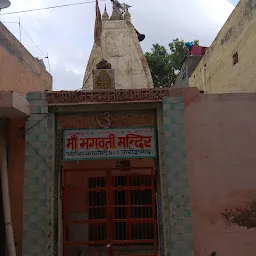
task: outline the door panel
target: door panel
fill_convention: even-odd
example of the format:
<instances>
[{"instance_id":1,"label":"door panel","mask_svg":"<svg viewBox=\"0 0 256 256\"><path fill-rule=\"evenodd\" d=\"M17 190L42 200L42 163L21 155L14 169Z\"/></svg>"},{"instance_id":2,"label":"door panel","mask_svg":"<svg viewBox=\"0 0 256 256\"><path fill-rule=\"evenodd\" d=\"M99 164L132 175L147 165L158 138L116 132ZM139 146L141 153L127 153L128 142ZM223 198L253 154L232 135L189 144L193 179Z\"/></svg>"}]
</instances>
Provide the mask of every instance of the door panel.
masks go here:
<instances>
[{"instance_id":1,"label":"door panel","mask_svg":"<svg viewBox=\"0 0 256 256\"><path fill-rule=\"evenodd\" d=\"M152 168L124 168L126 169L92 170L64 170L62 191L63 189L63 248L64 256L82 255L111 256L125 255L129 256L134 255L138 256L145 255L157 256L157 231L154 172Z\"/></svg>"}]
</instances>

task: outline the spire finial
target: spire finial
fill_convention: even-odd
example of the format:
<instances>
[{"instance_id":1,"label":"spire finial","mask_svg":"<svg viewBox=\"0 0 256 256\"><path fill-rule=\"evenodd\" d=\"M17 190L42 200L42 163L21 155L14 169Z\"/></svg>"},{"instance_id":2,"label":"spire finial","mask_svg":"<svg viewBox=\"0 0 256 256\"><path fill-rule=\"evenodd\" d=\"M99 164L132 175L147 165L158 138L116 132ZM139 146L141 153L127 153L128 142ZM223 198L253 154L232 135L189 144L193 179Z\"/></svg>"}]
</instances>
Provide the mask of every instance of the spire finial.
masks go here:
<instances>
[{"instance_id":1,"label":"spire finial","mask_svg":"<svg viewBox=\"0 0 256 256\"><path fill-rule=\"evenodd\" d=\"M128 13L127 17L126 18L128 18L129 14L129 8L133 6L131 6L125 3L119 4L121 3L117 0L111 0L111 1L113 4L113 11L112 15L110 19L116 20L119 19L123 19L126 12L127 13Z\"/></svg>"},{"instance_id":2,"label":"spire finial","mask_svg":"<svg viewBox=\"0 0 256 256\"><path fill-rule=\"evenodd\" d=\"M123 18L122 13L121 13L119 8L118 7L114 1L113 5L113 9L112 14L110 18L110 20L122 20Z\"/></svg>"},{"instance_id":3,"label":"spire finial","mask_svg":"<svg viewBox=\"0 0 256 256\"><path fill-rule=\"evenodd\" d=\"M105 3L105 7L104 12L102 16L103 21L105 21L109 19L109 16L107 12L107 7Z\"/></svg>"}]
</instances>

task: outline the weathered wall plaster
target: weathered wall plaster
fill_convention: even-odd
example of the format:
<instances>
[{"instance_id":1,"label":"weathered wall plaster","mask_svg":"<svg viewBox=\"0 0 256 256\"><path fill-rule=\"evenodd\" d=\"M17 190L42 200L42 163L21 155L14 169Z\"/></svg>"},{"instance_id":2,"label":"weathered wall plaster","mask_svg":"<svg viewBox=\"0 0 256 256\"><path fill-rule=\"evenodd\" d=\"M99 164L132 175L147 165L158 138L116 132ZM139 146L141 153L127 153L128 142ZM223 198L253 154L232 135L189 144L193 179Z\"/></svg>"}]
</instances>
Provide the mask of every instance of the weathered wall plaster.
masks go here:
<instances>
[{"instance_id":1,"label":"weathered wall plaster","mask_svg":"<svg viewBox=\"0 0 256 256\"><path fill-rule=\"evenodd\" d=\"M184 104L184 99L181 95L180 97L171 97L163 99L163 122L165 146L164 150L165 162L165 176L168 192L168 206L169 208L168 217L170 225L170 251L172 256L178 256L182 255L187 256L193 256L194 254L193 232L192 221L192 214L190 202L190 185L188 172L186 146Z\"/></svg>"},{"instance_id":2,"label":"weathered wall plaster","mask_svg":"<svg viewBox=\"0 0 256 256\"><path fill-rule=\"evenodd\" d=\"M240 92L256 92L256 74L254 71L254 67L256 60L255 46L256 40L256 0L241 0L221 30L213 43L204 56L189 80L189 87L197 87L207 93L217 93ZM233 55L237 53L239 61L233 66Z\"/></svg>"},{"instance_id":3,"label":"weathered wall plaster","mask_svg":"<svg viewBox=\"0 0 256 256\"><path fill-rule=\"evenodd\" d=\"M256 227L252 217L255 216L256 208L251 207L256 198L256 188L255 184L256 176L255 172L256 160L256 136L255 132L256 128L256 122L254 118L256 111L256 94L201 95L186 105L185 112L187 149L189 170L192 211L194 229L195 251L195 256L208 256L215 251L217 255L248 256L254 256L256 249L255 239L256 237ZM235 212L236 220L231 216L230 223L227 223L227 218L231 211ZM242 209L242 215L237 212L236 208Z\"/></svg>"},{"instance_id":4,"label":"weathered wall plaster","mask_svg":"<svg viewBox=\"0 0 256 256\"><path fill-rule=\"evenodd\" d=\"M25 141L26 139L25 152L24 183L23 212L23 237L22 235L23 246L22 255L32 255L41 256L46 255L46 247L49 251L47 239L51 238L47 232L47 220L46 216L48 216L47 197L47 190L48 184L47 177L47 173L50 167L46 162L49 150L48 149L48 125L46 116L48 112L48 108L45 93L37 93L29 93L27 97L32 106L31 109L32 113L26 124Z\"/></svg>"},{"instance_id":5,"label":"weathered wall plaster","mask_svg":"<svg viewBox=\"0 0 256 256\"><path fill-rule=\"evenodd\" d=\"M29 91L42 91L46 90L51 91L52 89L52 78L50 74L40 65L39 61L32 56L26 49L2 23L0 22L0 84L0 90L8 90L17 92L17 93L25 95Z\"/></svg>"}]
</instances>

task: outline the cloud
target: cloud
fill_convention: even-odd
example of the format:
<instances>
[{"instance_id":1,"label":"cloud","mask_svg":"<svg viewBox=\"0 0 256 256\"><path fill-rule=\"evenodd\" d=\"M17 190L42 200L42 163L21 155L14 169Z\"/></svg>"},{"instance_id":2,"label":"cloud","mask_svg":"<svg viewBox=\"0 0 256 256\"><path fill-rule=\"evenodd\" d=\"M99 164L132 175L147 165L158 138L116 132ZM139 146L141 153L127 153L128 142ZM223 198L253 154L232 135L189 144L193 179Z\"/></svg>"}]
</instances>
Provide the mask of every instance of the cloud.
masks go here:
<instances>
[{"instance_id":1,"label":"cloud","mask_svg":"<svg viewBox=\"0 0 256 256\"><path fill-rule=\"evenodd\" d=\"M72 90L80 88L82 84L83 75L93 43L93 38L95 11L95 4L87 4L77 6L13 15L0 16L1 21L18 21L20 16L22 25L36 44L44 52L41 52L27 36L22 30L22 42L27 49L36 57L45 57L48 53L51 66L51 72L53 76L54 85L54 90ZM144 51L150 50L153 43L158 43L166 45L175 38L187 40L192 40L196 39L200 40L201 44L209 46L216 36L218 32L234 8L232 4L226 0L183 0L177 1L163 0L159 1L153 0L126 0L127 3L133 6L130 10L132 15L132 21L137 30L146 35L146 39L142 44ZM12 0L12 6L2 12L10 12L19 10L39 8L50 6L68 4L82 1L60 0ZM18 24L9 24L5 24L15 36L19 39L19 28ZM111 5L110 1L106 1L109 14L111 11ZM100 2L100 6L103 11L105 2Z\"/></svg>"}]
</instances>

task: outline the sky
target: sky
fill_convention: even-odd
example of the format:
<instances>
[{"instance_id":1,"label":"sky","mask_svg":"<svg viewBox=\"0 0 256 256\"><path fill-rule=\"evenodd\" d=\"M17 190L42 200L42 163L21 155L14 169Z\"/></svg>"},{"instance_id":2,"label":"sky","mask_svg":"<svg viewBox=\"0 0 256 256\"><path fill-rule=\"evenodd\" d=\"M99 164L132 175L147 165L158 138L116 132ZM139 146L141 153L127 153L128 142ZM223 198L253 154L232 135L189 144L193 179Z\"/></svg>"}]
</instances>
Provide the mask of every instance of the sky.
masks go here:
<instances>
[{"instance_id":1,"label":"sky","mask_svg":"<svg viewBox=\"0 0 256 256\"><path fill-rule=\"evenodd\" d=\"M48 71L53 75L53 90L75 90L81 87L85 69L93 44L95 13L95 3L89 3L84 5L18 14L8 15L0 15L0 19L15 36L20 40L20 34L18 21L20 17L21 27L21 43L31 52L34 57L43 58L49 56L49 66L47 58L44 60ZM133 7L130 10L132 17L132 21L137 30L146 35L146 38L141 44L144 51L149 51L154 43L158 43L167 46L173 39L178 38L187 41L200 40L200 44L209 47L219 31L233 10L238 0L160 0L126 0L125 2ZM11 0L12 4L9 8L2 11L1 13L74 3L82 2L87 0ZM102 13L106 3L110 15L112 9L110 0L99 2Z\"/></svg>"},{"instance_id":2,"label":"sky","mask_svg":"<svg viewBox=\"0 0 256 256\"><path fill-rule=\"evenodd\" d=\"M240 1L238 0L230 0L230 2L234 5L235 5Z\"/></svg>"}]
</instances>

